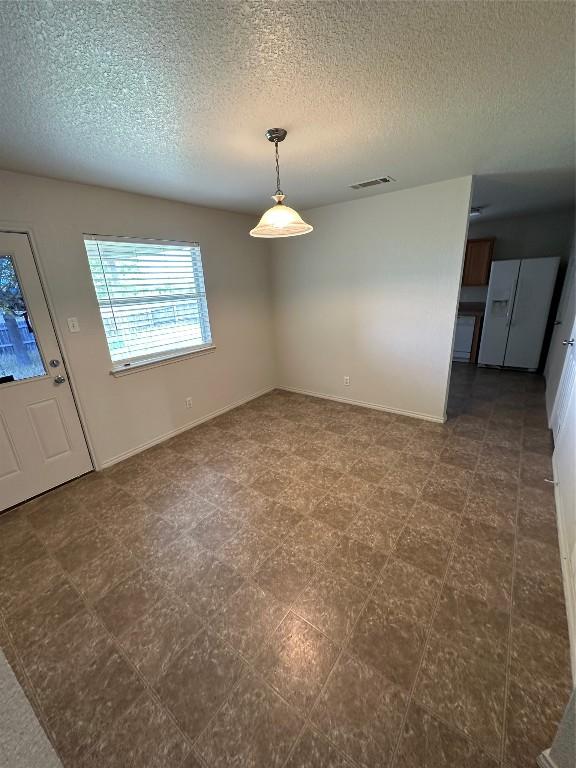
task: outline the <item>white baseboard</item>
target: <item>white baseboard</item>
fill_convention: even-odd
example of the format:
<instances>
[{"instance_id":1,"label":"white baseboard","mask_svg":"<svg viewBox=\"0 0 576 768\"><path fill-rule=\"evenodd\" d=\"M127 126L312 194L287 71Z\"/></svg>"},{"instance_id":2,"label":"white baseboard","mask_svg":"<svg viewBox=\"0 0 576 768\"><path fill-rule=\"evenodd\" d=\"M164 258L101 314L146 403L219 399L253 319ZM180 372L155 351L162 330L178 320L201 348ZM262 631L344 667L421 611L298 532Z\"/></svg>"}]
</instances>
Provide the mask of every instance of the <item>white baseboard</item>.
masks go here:
<instances>
[{"instance_id":1,"label":"white baseboard","mask_svg":"<svg viewBox=\"0 0 576 768\"><path fill-rule=\"evenodd\" d=\"M576 586L571 572L570 555L565 527L565 521L567 517L566 510L561 509L561 499L557 482L557 470L554 454L552 458L553 474L556 483L554 488L559 545L563 580L569 633L571 666L573 682L576 687Z\"/></svg>"},{"instance_id":2,"label":"white baseboard","mask_svg":"<svg viewBox=\"0 0 576 768\"><path fill-rule=\"evenodd\" d=\"M377 404L310 391L283 386L265 388L244 398L212 412L202 417L152 439L114 457L100 464L98 469L104 469L169 439L185 431L201 424L276 389L278 389L349 404L429 421L437 423L444 423L445 419L431 416L426 414L388 407Z\"/></svg>"},{"instance_id":3,"label":"white baseboard","mask_svg":"<svg viewBox=\"0 0 576 768\"><path fill-rule=\"evenodd\" d=\"M215 418L220 415L240 406L274 390L276 387L268 387L219 409L177 428L139 445L102 463L98 468L105 469L117 463L169 439L179 434Z\"/></svg>"},{"instance_id":4,"label":"white baseboard","mask_svg":"<svg viewBox=\"0 0 576 768\"><path fill-rule=\"evenodd\" d=\"M446 419L417 412L409 411L358 400L301 389L280 385L275 388L287 391L319 398L326 399L372 409L405 416L411 417L436 423L445 423Z\"/></svg>"},{"instance_id":5,"label":"white baseboard","mask_svg":"<svg viewBox=\"0 0 576 768\"><path fill-rule=\"evenodd\" d=\"M541 753L537 758L537 765L541 768L557 768L555 763L550 756L549 750L545 750L547 751Z\"/></svg>"}]
</instances>

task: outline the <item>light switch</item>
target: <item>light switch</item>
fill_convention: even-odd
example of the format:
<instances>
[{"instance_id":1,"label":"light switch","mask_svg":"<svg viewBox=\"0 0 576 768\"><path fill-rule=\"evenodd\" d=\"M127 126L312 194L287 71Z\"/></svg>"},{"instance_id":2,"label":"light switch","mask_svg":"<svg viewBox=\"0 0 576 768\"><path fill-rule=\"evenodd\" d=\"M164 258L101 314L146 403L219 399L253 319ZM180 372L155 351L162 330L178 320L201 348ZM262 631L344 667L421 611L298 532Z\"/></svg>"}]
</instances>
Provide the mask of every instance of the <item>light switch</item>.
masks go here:
<instances>
[{"instance_id":1,"label":"light switch","mask_svg":"<svg viewBox=\"0 0 576 768\"><path fill-rule=\"evenodd\" d=\"M76 317L71 317L67 319L67 321L68 326L71 333L76 333L80 331L80 328L78 320Z\"/></svg>"}]
</instances>

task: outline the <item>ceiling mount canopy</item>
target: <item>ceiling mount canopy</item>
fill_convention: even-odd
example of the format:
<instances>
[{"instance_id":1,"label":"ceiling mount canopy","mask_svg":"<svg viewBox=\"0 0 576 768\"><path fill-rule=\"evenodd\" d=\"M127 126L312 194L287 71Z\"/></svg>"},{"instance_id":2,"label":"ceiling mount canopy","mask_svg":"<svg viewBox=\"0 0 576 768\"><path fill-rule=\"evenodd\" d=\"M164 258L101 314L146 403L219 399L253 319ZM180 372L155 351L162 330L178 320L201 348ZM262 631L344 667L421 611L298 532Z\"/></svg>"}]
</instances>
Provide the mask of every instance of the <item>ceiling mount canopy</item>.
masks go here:
<instances>
[{"instance_id":1,"label":"ceiling mount canopy","mask_svg":"<svg viewBox=\"0 0 576 768\"><path fill-rule=\"evenodd\" d=\"M272 197L276 204L263 214L257 226L249 232L252 237L272 238L296 236L311 232L314 228L305 222L296 211L283 203L285 197L280 184L279 155L278 144L286 139L287 131L281 128L274 128L266 130L266 136L269 141L274 143L275 147L276 173L276 192Z\"/></svg>"}]
</instances>

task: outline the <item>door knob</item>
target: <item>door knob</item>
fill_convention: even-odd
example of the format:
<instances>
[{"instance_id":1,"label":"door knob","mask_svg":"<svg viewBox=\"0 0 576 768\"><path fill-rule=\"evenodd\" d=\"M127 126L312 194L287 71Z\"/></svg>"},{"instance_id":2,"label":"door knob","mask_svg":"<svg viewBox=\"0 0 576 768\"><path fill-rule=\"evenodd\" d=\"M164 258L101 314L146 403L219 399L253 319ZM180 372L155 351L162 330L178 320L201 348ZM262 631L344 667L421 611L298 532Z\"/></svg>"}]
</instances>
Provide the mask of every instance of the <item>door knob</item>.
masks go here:
<instances>
[{"instance_id":1,"label":"door knob","mask_svg":"<svg viewBox=\"0 0 576 768\"><path fill-rule=\"evenodd\" d=\"M54 383L57 384L61 384L65 382L66 380L64 376L60 375L59 375L54 378Z\"/></svg>"},{"instance_id":2,"label":"door knob","mask_svg":"<svg viewBox=\"0 0 576 768\"><path fill-rule=\"evenodd\" d=\"M562 341L562 345L567 346L573 346L574 344L574 338L570 339L566 339Z\"/></svg>"}]
</instances>

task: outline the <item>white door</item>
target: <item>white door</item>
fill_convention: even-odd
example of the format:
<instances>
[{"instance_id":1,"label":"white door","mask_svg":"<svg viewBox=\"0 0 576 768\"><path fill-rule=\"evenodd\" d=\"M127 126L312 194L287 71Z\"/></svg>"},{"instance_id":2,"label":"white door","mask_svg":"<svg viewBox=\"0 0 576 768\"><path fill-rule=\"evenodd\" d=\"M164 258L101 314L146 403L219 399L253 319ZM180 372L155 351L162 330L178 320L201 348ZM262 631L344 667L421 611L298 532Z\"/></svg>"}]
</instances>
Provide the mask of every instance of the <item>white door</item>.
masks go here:
<instances>
[{"instance_id":1,"label":"white door","mask_svg":"<svg viewBox=\"0 0 576 768\"><path fill-rule=\"evenodd\" d=\"M504 362L504 366L532 370L536 370L538 367L559 263L559 259L555 257L522 260L520 268L513 310L510 320L510 327Z\"/></svg>"},{"instance_id":2,"label":"white door","mask_svg":"<svg viewBox=\"0 0 576 768\"><path fill-rule=\"evenodd\" d=\"M570 331L576 312L576 253L573 253L567 267L562 293L558 308L545 371L546 383L546 404L549 424L551 424L552 413L568 347L562 342L570 336Z\"/></svg>"},{"instance_id":3,"label":"white door","mask_svg":"<svg viewBox=\"0 0 576 768\"><path fill-rule=\"evenodd\" d=\"M506 260L492 262L487 298L486 309L478 359L479 364L487 365L502 366L504 362L511 316L514 304L515 293L520 266L520 260Z\"/></svg>"},{"instance_id":4,"label":"white door","mask_svg":"<svg viewBox=\"0 0 576 768\"><path fill-rule=\"evenodd\" d=\"M567 352L553 410L553 427L555 442L553 459L561 553L565 560L565 573L566 599L571 638L573 669L576 677L576 339L576 320L569 335L565 339Z\"/></svg>"},{"instance_id":5,"label":"white door","mask_svg":"<svg viewBox=\"0 0 576 768\"><path fill-rule=\"evenodd\" d=\"M93 469L87 446L29 242L27 235L0 233L0 510L10 507Z\"/></svg>"}]
</instances>

